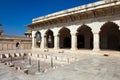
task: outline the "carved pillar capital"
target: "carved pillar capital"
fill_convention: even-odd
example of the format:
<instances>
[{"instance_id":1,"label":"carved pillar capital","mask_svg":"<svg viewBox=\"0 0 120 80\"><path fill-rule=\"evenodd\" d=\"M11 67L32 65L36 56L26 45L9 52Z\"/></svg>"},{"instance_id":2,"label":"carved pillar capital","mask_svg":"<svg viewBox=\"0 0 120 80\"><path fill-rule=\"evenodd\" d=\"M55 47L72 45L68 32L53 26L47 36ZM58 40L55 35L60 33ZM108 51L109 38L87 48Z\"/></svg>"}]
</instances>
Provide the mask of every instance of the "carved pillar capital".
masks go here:
<instances>
[{"instance_id":1,"label":"carved pillar capital","mask_svg":"<svg viewBox=\"0 0 120 80\"><path fill-rule=\"evenodd\" d=\"M59 32L58 34L54 35L54 37L59 37L60 36Z\"/></svg>"},{"instance_id":2,"label":"carved pillar capital","mask_svg":"<svg viewBox=\"0 0 120 80\"><path fill-rule=\"evenodd\" d=\"M42 37L46 38L48 36L46 34Z\"/></svg>"},{"instance_id":3,"label":"carved pillar capital","mask_svg":"<svg viewBox=\"0 0 120 80\"><path fill-rule=\"evenodd\" d=\"M77 33L71 33L71 36L77 36Z\"/></svg>"}]
</instances>

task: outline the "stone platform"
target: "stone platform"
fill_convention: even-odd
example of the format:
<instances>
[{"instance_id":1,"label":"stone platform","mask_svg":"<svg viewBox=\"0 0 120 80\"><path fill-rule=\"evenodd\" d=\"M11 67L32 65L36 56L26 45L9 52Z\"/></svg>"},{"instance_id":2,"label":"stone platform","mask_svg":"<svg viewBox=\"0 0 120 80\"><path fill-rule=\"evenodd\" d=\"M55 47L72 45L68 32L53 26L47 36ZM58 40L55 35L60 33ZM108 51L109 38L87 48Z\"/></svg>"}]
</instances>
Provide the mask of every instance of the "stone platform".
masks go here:
<instances>
[{"instance_id":1,"label":"stone platform","mask_svg":"<svg viewBox=\"0 0 120 80\"><path fill-rule=\"evenodd\" d=\"M87 54L80 53L82 54L63 53L65 54L49 52L44 53L44 52L31 51L32 53L37 54L37 53L42 54L52 54L54 56L62 56L75 57L80 60L78 60L71 62L70 63L63 66L59 66L58 68L54 69L52 69L44 73L31 75L27 74L24 74L23 72L15 70L12 68L6 65L3 64L5 63L0 63L0 80L120 80L120 57L119 55L115 56L113 55L105 56L91 53L89 54L85 53Z\"/></svg>"}]
</instances>

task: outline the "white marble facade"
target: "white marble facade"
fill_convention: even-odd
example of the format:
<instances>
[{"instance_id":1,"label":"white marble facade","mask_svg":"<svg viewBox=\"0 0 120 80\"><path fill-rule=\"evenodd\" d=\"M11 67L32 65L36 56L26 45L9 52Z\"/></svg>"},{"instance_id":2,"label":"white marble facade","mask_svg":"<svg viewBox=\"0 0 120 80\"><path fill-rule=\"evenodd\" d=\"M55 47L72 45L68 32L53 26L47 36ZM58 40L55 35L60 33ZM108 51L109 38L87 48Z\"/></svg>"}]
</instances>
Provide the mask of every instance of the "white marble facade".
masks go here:
<instances>
[{"instance_id":1,"label":"white marble facade","mask_svg":"<svg viewBox=\"0 0 120 80\"><path fill-rule=\"evenodd\" d=\"M107 3L103 1L99 1L97 2L81 6L66 10L55 13L45 16L33 19L33 20L32 24L27 25L32 29L32 48L47 49L68 49L72 50L89 49L96 51L104 49L105 50L115 50L119 51L120 49L120 1L112 2L105 4Z\"/></svg>"}]
</instances>

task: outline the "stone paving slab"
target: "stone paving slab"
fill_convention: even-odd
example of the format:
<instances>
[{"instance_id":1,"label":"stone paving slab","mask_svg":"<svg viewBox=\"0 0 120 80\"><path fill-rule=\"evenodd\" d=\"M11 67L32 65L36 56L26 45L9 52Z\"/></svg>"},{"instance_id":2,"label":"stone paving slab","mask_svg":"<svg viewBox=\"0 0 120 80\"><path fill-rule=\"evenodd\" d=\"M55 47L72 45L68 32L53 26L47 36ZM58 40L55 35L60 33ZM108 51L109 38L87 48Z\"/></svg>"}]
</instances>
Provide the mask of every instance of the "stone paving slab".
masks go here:
<instances>
[{"instance_id":1,"label":"stone paving slab","mask_svg":"<svg viewBox=\"0 0 120 80\"><path fill-rule=\"evenodd\" d=\"M12 71L12 69L11 68L7 66L2 63L0 63L0 80L120 80L120 56L105 56L94 54L64 54L66 57L67 55L71 56L71 57L76 55L79 60L80 61L73 62L70 64L60 67L56 69L53 69L45 73L37 74L33 76L31 75L27 75L17 71ZM57 54L60 56L61 56L61 54ZM55 55L57 55L56 53Z\"/></svg>"},{"instance_id":2,"label":"stone paving slab","mask_svg":"<svg viewBox=\"0 0 120 80\"><path fill-rule=\"evenodd\" d=\"M54 72L50 72L42 76L42 79L37 79L40 80L120 80L120 71L119 73L120 69L119 71L120 67L120 57L112 57L96 56L92 56L94 55L91 56L87 59L82 60L66 66L57 70L53 71Z\"/></svg>"}]
</instances>

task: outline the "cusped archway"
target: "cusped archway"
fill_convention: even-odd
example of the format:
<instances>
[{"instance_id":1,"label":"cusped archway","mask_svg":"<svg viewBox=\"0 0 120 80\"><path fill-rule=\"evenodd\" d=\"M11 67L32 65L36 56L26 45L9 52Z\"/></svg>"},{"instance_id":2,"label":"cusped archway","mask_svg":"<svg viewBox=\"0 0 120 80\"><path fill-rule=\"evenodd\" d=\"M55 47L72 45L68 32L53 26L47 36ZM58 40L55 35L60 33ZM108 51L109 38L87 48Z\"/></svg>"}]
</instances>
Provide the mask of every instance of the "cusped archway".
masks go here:
<instances>
[{"instance_id":1,"label":"cusped archway","mask_svg":"<svg viewBox=\"0 0 120 80\"><path fill-rule=\"evenodd\" d=\"M35 40L34 44L35 42L35 48L40 48L41 42L41 34L38 30L35 34L35 35L34 39L35 37L34 42Z\"/></svg>"},{"instance_id":2,"label":"cusped archway","mask_svg":"<svg viewBox=\"0 0 120 80\"><path fill-rule=\"evenodd\" d=\"M120 50L120 33L119 26L116 24L112 22L108 22L104 24L101 28L101 30L99 34L100 36L100 49L104 49L113 50Z\"/></svg>"},{"instance_id":3,"label":"cusped archway","mask_svg":"<svg viewBox=\"0 0 120 80\"><path fill-rule=\"evenodd\" d=\"M47 48L54 48L54 38L53 31L49 29L48 29L45 34L46 36L46 44Z\"/></svg>"},{"instance_id":4,"label":"cusped archway","mask_svg":"<svg viewBox=\"0 0 120 80\"><path fill-rule=\"evenodd\" d=\"M71 39L70 30L67 28L63 27L63 28L59 30L59 39L60 37L59 46L61 48L71 48Z\"/></svg>"},{"instance_id":5,"label":"cusped archway","mask_svg":"<svg viewBox=\"0 0 120 80\"><path fill-rule=\"evenodd\" d=\"M86 25L83 25L77 29L77 48L80 49L92 49L93 47L93 34L90 27Z\"/></svg>"},{"instance_id":6,"label":"cusped archway","mask_svg":"<svg viewBox=\"0 0 120 80\"><path fill-rule=\"evenodd\" d=\"M17 42L16 45L16 49L20 49L20 42Z\"/></svg>"}]
</instances>

